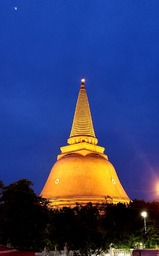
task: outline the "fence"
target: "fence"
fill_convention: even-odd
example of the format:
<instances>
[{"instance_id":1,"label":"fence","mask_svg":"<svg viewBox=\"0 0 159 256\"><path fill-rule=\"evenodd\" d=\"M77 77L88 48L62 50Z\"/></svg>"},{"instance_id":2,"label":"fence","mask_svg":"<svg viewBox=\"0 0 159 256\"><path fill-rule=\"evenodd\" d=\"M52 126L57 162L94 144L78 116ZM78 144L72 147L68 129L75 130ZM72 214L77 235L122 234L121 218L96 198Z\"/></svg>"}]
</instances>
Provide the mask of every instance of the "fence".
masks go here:
<instances>
[{"instance_id":1,"label":"fence","mask_svg":"<svg viewBox=\"0 0 159 256\"><path fill-rule=\"evenodd\" d=\"M36 256L75 256L75 255L77 256L81 256L79 252L80 251L75 252L73 251L69 251L67 254L67 252L63 250L59 251L51 251L47 252L45 249L42 253L36 253ZM91 254L91 256L131 256L132 254L130 250L118 249L111 248L109 251L109 253L104 253L104 252L100 254Z\"/></svg>"}]
</instances>

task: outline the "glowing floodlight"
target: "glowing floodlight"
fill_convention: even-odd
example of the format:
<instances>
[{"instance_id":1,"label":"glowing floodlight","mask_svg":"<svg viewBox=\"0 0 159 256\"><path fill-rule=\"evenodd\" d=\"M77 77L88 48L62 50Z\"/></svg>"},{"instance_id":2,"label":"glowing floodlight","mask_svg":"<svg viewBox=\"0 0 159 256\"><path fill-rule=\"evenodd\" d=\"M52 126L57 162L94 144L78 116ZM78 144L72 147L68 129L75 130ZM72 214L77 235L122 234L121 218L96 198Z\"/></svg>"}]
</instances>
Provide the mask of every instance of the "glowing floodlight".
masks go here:
<instances>
[{"instance_id":1,"label":"glowing floodlight","mask_svg":"<svg viewBox=\"0 0 159 256\"><path fill-rule=\"evenodd\" d=\"M147 212L146 211L142 211L141 214L142 218L143 216L144 222L144 227L145 233L146 235L147 228L146 224Z\"/></svg>"},{"instance_id":2,"label":"glowing floodlight","mask_svg":"<svg viewBox=\"0 0 159 256\"><path fill-rule=\"evenodd\" d=\"M141 216L144 218L148 217L147 216L147 212L146 211L142 211L144 212L141 212Z\"/></svg>"}]
</instances>

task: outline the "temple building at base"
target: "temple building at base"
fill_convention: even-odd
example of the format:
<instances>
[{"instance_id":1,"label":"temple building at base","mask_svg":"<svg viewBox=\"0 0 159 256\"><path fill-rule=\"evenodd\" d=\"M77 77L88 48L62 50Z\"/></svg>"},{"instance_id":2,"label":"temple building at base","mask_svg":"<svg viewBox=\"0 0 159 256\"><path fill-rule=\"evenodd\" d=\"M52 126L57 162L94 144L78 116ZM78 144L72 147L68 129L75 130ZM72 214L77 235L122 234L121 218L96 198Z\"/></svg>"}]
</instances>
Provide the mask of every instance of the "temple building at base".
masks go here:
<instances>
[{"instance_id":1,"label":"temple building at base","mask_svg":"<svg viewBox=\"0 0 159 256\"><path fill-rule=\"evenodd\" d=\"M61 147L61 152L51 170L47 180L42 190L41 195L44 198L48 199L50 203L50 207L55 207L60 208L64 206L74 207L77 203L83 205L91 201L94 204L111 203L115 204L119 202L124 203L129 203L130 200L120 182L115 169L108 159L108 156L104 152L105 148L97 145L98 141L95 134L90 109L84 79L82 79L79 93L76 105L72 127L70 135L68 139L68 145Z\"/></svg>"}]
</instances>

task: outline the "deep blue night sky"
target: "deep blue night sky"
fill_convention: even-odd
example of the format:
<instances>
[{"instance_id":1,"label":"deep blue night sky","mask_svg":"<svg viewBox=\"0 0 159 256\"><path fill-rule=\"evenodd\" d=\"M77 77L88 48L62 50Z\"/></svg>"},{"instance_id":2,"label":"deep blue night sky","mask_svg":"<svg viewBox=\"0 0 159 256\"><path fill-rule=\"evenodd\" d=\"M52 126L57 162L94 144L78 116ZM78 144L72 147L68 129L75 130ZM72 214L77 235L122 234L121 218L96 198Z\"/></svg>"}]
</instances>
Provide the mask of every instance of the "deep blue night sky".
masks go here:
<instances>
[{"instance_id":1,"label":"deep blue night sky","mask_svg":"<svg viewBox=\"0 0 159 256\"><path fill-rule=\"evenodd\" d=\"M106 148L105 152L116 169L120 180L131 199L159 200L156 186L159 179L159 47L159 0L153 0L35 0L0 0L0 125L0 179L7 185L22 178L26 178L32 181L35 192L39 194L55 161L57 156L60 152L60 147L65 145L70 133L75 106L80 85L80 80L84 75L86 79L86 87L89 99L95 131L100 145Z\"/></svg>"}]
</instances>

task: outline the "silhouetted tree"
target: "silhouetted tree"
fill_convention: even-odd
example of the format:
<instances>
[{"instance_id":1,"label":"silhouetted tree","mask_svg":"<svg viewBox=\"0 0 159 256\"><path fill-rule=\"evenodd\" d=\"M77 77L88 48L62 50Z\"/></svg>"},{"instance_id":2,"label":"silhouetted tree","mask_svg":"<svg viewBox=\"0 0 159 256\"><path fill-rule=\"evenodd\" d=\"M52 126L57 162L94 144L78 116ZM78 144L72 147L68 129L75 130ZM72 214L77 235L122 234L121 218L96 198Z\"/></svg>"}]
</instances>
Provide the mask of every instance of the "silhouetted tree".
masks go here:
<instances>
[{"instance_id":1,"label":"silhouetted tree","mask_svg":"<svg viewBox=\"0 0 159 256\"><path fill-rule=\"evenodd\" d=\"M107 251L111 245L117 248L131 247L135 247L137 243L143 242L148 247L154 247L159 245L159 202L146 202L142 200L134 200L127 205L125 204L119 203L115 205L110 203L95 206L90 203L84 206L77 204L74 208L64 207L60 210L47 208L47 201L36 195L32 188L32 182L25 179L23 179L4 187L3 182L0 182L0 243L9 243L17 248L24 249L41 250L46 246L50 249L62 250L67 246L67 251L72 250L76 251L77 249L83 255L89 255L93 253L99 254L102 251ZM140 214L144 210L148 211L147 224L147 231L145 234L143 219Z\"/></svg>"},{"instance_id":2,"label":"silhouetted tree","mask_svg":"<svg viewBox=\"0 0 159 256\"><path fill-rule=\"evenodd\" d=\"M31 187L32 185L31 181L25 180L27 179L22 179L3 188L2 200L3 202L3 217L4 215L3 222L3 241L9 243L13 246L17 248L24 249L40 249L44 246L43 242L45 238L45 231L48 219L48 210L46 206L43 202L41 198L36 195Z\"/></svg>"},{"instance_id":3,"label":"silhouetted tree","mask_svg":"<svg viewBox=\"0 0 159 256\"><path fill-rule=\"evenodd\" d=\"M3 181L0 180L0 244L3 244L3 228L2 228L4 216L3 211L3 202L2 198L4 185Z\"/></svg>"}]
</instances>

